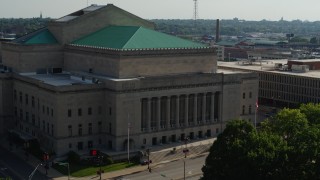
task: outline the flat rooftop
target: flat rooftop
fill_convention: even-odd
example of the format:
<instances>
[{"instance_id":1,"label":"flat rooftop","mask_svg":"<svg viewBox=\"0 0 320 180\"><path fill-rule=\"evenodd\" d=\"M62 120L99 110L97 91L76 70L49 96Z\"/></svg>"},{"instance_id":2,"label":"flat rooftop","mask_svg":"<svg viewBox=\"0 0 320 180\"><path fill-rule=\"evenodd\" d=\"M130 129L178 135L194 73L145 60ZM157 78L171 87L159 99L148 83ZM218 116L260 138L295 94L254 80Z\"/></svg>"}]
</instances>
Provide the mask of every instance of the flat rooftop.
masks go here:
<instances>
[{"instance_id":1,"label":"flat rooftop","mask_svg":"<svg viewBox=\"0 0 320 180\"><path fill-rule=\"evenodd\" d=\"M244 71L268 72L269 73L282 74L296 76L307 77L316 78L320 78L320 70L312 70L305 72L288 71L280 70L276 70L275 68L275 64L277 63L286 64L288 63L288 59L282 59L280 60L264 60L256 62L248 63L248 61L242 61L230 62L218 61L217 66L218 64L218 68L224 68L222 67L229 68L233 68L237 71L243 70ZM304 62L315 62L320 61L320 59L313 59L311 60L291 60L289 61Z\"/></svg>"},{"instance_id":2,"label":"flat rooftop","mask_svg":"<svg viewBox=\"0 0 320 180\"><path fill-rule=\"evenodd\" d=\"M41 81L46 84L57 86L80 85L97 84L101 81L98 80L103 80L114 81L118 82L123 81L137 80L139 78L131 78L119 79L106 76L102 75L95 74L83 72L68 72L64 71L63 73L58 73L54 74L50 73L46 74L37 74L36 72L24 73L20 73L21 76L24 76L33 79Z\"/></svg>"}]
</instances>

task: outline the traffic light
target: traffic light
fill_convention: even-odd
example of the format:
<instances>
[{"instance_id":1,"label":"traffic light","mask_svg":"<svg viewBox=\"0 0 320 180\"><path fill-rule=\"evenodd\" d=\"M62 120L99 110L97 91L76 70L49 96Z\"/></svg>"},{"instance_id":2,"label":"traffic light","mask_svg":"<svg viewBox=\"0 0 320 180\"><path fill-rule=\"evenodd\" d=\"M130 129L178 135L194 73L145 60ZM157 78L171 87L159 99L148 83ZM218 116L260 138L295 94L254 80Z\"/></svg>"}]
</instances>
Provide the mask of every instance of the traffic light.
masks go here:
<instances>
[{"instance_id":1,"label":"traffic light","mask_svg":"<svg viewBox=\"0 0 320 180\"><path fill-rule=\"evenodd\" d=\"M49 155L46 151L43 155L43 159L44 161L48 161L49 159Z\"/></svg>"},{"instance_id":2,"label":"traffic light","mask_svg":"<svg viewBox=\"0 0 320 180\"><path fill-rule=\"evenodd\" d=\"M93 150L90 150L90 155L93 156L98 156L100 153L101 152L95 149L91 149Z\"/></svg>"}]
</instances>

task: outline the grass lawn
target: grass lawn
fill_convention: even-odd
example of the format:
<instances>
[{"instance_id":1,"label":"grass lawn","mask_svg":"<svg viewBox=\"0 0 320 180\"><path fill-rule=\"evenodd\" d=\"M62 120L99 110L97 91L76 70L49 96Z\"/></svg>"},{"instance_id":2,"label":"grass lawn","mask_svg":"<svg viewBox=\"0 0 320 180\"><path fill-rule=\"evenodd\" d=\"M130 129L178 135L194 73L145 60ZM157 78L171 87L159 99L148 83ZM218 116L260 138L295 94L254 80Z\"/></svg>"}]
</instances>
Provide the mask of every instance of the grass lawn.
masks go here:
<instances>
[{"instance_id":1,"label":"grass lawn","mask_svg":"<svg viewBox=\"0 0 320 180\"><path fill-rule=\"evenodd\" d=\"M82 177L86 176L95 175L100 168L99 166L92 166L77 164L70 164L70 175L74 177ZM105 173L108 172L119 170L131 167L136 165L138 164L132 163L123 162L121 163L117 163L110 165L102 166L102 168L100 169L104 170ZM68 174L67 167L56 164L56 165L53 166L54 168L63 174L67 175Z\"/></svg>"}]
</instances>

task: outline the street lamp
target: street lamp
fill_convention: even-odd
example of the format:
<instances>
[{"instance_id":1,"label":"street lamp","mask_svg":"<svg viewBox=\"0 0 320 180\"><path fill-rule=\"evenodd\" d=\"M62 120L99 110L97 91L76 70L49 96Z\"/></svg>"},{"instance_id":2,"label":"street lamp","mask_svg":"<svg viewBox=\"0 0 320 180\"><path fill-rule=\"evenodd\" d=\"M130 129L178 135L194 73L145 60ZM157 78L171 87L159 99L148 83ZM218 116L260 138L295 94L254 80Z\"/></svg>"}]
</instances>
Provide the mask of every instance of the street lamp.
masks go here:
<instances>
[{"instance_id":1,"label":"street lamp","mask_svg":"<svg viewBox=\"0 0 320 180\"><path fill-rule=\"evenodd\" d=\"M189 151L187 148L187 143L189 139L189 137L188 137L186 138L185 139L185 149L184 147L183 152L185 155L185 159L183 161L184 163L184 180L185 180L186 176L185 178L185 168L186 164L185 160L187 158L187 154Z\"/></svg>"}]
</instances>

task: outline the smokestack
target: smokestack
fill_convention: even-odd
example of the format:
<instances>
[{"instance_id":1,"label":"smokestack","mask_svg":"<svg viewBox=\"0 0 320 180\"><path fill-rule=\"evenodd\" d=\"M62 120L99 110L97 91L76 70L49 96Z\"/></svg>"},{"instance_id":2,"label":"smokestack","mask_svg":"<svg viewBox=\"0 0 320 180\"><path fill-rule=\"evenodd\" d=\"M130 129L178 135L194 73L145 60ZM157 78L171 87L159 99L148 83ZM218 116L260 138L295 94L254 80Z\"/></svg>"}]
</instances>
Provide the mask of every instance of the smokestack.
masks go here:
<instances>
[{"instance_id":1,"label":"smokestack","mask_svg":"<svg viewBox=\"0 0 320 180\"><path fill-rule=\"evenodd\" d=\"M214 41L219 42L220 40L220 22L218 18L216 21L216 40Z\"/></svg>"}]
</instances>

